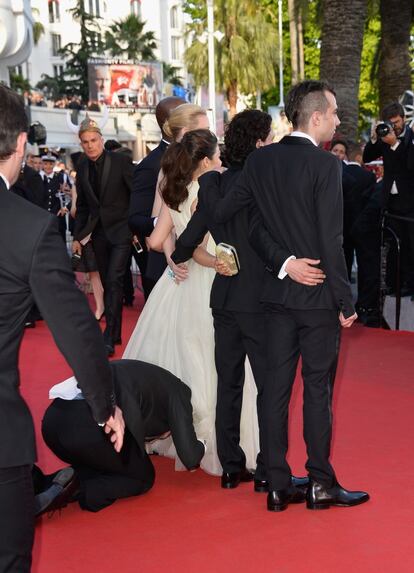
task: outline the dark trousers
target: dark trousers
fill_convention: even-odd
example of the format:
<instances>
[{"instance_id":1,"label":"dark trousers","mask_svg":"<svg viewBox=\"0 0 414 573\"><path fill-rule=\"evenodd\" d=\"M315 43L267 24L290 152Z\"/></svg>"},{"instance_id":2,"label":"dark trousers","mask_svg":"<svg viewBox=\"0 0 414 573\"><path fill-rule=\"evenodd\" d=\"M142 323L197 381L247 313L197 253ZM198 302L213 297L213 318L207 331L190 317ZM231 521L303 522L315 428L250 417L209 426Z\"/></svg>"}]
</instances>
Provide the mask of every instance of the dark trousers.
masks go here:
<instances>
[{"instance_id":1,"label":"dark trousers","mask_svg":"<svg viewBox=\"0 0 414 573\"><path fill-rule=\"evenodd\" d=\"M387 218L386 223L396 234L400 240L401 248L401 282L414 291L414 223ZM388 263L389 267L389 283L395 287L396 257L396 252L394 243L393 241ZM392 206L394 200L390 200L389 212L396 215L414 218L414 211L408 212Z\"/></svg>"},{"instance_id":2,"label":"dark trousers","mask_svg":"<svg viewBox=\"0 0 414 573\"><path fill-rule=\"evenodd\" d=\"M103 428L99 427L93 419L88 406L84 400L67 401L56 398L46 411L42 425L43 438L50 449L63 461L73 466L77 473L81 484L79 503L82 508L91 511L98 511L111 504L117 499L138 495L146 492L152 487L155 477L155 472L149 457L141 451L130 432L126 429L123 448L119 454L115 451Z\"/></svg>"},{"instance_id":3,"label":"dark trousers","mask_svg":"<svg viewBox=\"0 0 414 573\"><path fill-rule=\"evenodd\" d=\"M104 290L104 299L106 322L106 328L104 333L104 337L106 341L112 344L121 338L122 318L122 309L123 287L125 272L131 247L129 242L122 244L112 244L107 238L103 228L100 226L94 230L92 237L92 243L100 275Z\"/></svg>"},{"instance_id":4,"label":"dark trousers","mask_svg":"<svg viewBox=\"0 0 414 573\"><path fill-rule=\"evenodd\" d=\"M338 312L329 310L289 310L280 305L266 305L267 363L268 370L263 395L265 416L264 455L271 490L285 489L290 486L291 470L286 460L288 445L288 408L299 357L302 356L304 433L308 458L306 466L310 477L321 483L326 487L332 487L335 481L335 474L329 461L332 427L332 394L338 354L340 329L338 317Z\"/></svg>"},{"instance_id":5,"label":"dark trousers","mask_svg":"<svg viewBox=\"0 0 414 573\"><path fill-rule=\"evenodd\" d=\"M0 573L25 573L31 571L31 555L34 537L34 497L31 470L31 465L26 465L10 468L0 468Z\"/></svg>"},{"instance_id":6,"label":"dark trousers","mask_svg":"<svg viewBox=\"0 0 414 573\"><path fill-rule=\"evenodd\" d=\"M245 361L248 356L258 390L257 405L260 436L260 444L262 449L263 417L263 389L265 377L265 330L264 315L259 313L248 313L217 310L213 310L215 334L215 360L218 377L216 416L216 431L218 454L224 472L236 472L245 467L246 461L245 455L240 445L240 422L245 374ZM266 474L262 455L260 451L257 458L256 479L265 480Z\"/></svg>"}]
</instances>

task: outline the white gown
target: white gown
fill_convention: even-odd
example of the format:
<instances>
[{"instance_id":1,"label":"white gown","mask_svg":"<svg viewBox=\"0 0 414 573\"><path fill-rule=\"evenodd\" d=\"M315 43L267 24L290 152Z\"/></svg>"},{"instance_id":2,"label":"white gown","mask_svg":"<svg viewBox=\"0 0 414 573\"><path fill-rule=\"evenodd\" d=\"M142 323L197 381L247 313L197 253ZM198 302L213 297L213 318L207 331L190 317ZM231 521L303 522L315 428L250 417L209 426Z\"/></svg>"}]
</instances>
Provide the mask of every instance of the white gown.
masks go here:
<instances>
[{"instance_id":1,"label":"white gown","mask_svg":"<svg viewBox=\"0 0 414 573\"><path fill-rule=\"evenodd\" d=\"M217 377L214 358L214 332L212 314L209 306L210 292L215 273L213 269L202 266L191 260L187 262L189 272L186 280L177 285L171 277L168 267L154 288L146 303L122 358L142 360L167 369L189 386L192 392L192 399L194 426L198 438L206 441L207 448L200 466L207 472L216 475L221 475L222 469L218 458L215 434L215 416L217 385ZM249 363L246 360L246 377L244 389L241 428L241 445L246 455L247 468L255 468L259 446L256 401L256 389ZM180 212L169 209L178 236L184 231L191 217L191 207L197 197L199 183L193 182L188 186L189 196L180 206ZM176 454L173 442L169 439L157 442L153 449L162 454L176 458L176 469L185 469ZM207 245L207 250L214 255L214 241L210 238Z\"/></svg>"}]
</instances>

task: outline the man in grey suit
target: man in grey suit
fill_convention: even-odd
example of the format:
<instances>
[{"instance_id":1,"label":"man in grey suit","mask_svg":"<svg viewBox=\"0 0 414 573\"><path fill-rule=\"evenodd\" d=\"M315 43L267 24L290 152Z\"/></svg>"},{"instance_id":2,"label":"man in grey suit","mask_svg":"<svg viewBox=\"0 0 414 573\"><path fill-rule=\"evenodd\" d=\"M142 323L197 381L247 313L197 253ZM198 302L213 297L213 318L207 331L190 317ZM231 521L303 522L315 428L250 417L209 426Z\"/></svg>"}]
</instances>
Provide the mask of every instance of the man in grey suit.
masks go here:
<instances>
[{"instance_id":1,"label":"man in grey suit","mask_svg":"<svg viewBox=\"0 0 414 573\"><path fill-rule=\"evenodd\" d=\"M107 433L112 432L111 439L117 452L122 449L124 424L121 410L116 406L113 383L100 330L81 292L76 288L66 251L59 234L56 218L9 191L10 186L17 180L24 155L27 136L27 120L22 99L7 87L0 85L0 355L0 572L23 573L30 571L34 528L34 504L31 468L36 456L33 424L30 412L19 391L18 353L28 312L35 302L49 327L57 344L75 373L96 423L102 425Z\"/></svg>"}]
</instances>

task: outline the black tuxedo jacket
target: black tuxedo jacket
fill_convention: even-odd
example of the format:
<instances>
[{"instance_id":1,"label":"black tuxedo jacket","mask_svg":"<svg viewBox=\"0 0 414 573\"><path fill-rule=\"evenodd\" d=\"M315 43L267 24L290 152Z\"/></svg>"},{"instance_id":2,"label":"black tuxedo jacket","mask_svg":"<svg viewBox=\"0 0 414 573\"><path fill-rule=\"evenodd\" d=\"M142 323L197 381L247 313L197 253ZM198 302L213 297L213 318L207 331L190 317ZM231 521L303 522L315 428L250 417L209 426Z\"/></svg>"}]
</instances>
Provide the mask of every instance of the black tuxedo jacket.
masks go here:
<instances>
[{"instance_id":1,"label":"black tuxedo jacket","mask_svg":"<svg viewBox=\"0 0 414 573\"><path fill-rule=\"evenodd\" d=\"M57 219L7 190L5 185L0 178L0 290L0 467L10 467L33 463L35 459L34 429L30 413L19 391L18 354L27 315L35 302L51 330L57 345L74 371L97 422L107 421L112 412L114 401L113 384L101 333L84 296L75 285L67 254L59 232Z\"/></svg>"},{"instance_id":2,"label":"black tuxedo jacket","mask_svg":"<svg viewBox=\"0 0 414 573\"><path fill-rule=\"evenodd\" d=\"M27 165L25 165L22 170L17 181L10 189L10 190L34 204L43 208L46 200L46 193L43 181L39 173Z\"/></svg>"},{"instance_id":3,"label":"black tuxedo jacket","mask_svg":"<svg viewBox=\"0 0 414 573\"><path fill-rule=\"evenodd\" d=\"M220 203L212 192L206 198L215 213L216 221L225 221L241 208L251 204L250 239L257 252L266 263L269 271L265 276L261 300L268 303L281 304L288 308L300 310L319 309L341 310L346 318L354 314L351 289L348 281L342 245L343 205L340 162L333 155L318 148L305 138L287 136L280 142L253 152L246 161L243 173L234 192L228 194ZM287 275L283 280L276 278L280 268L281 255L294 255L298 258L307 257L321 260L320 266L327 274L324 284L311 287L294 282Z\"/></svg>"},{"instance_id":4,"label":"black tuxedo jacket","mask_svg":"<svg viewBox=\"0 0 414 573\"><path fill-rule=\"evenodd\" d=\"M374 191L376 180L375 174L358 165L354 164L346 164L344 167L345 172L352 178L352 183L345 191L344 187L344 202L345 220L351 225L353 224L369 201L371 195Z\"/></svg>"},{"instance_id":5,"label":"black tuxedo jacket","mask_svg":"<svg viewBox=\"0 0 414 573\"><path fill-rule=\"evenodd\" d=\"M132 184L133 164L129 157L124 154L104 151L105 157L99 192L99 197L96 196L89 179L89 161L85 155L79 160L76 183L77 189L77 207L74 234L75 240L81 240L93 231L99 220L109 241L114 244L120 244L130 242L131 238L131 233L128 227L128 214Z\"/></svg>"},{"instance_id":6,"label":"black tuxedo jacket","mask_svg":"<svg viewBox=\"0 0 414 573\"><path fill-rule=\"evenodd\" d=\"M363 155L363 161L367 163L379 158L383 157L384 173L383 184L382 188L383 192L383 207L387 208L393 183L395 180L398 191L398 196L393 196L393 201L397 200L398 208L399 211L414 212L414 147L412 130L407 127L405 134L400 144L394 152L389 145L379 140L375 143L368 141L365 147Z\"/></svg>"},{"instance_id":7,"label":"black tuxedo jacket","mask_svg":"<svg viewBox=\"0 0 414 573\"><path fill-rule=\"evenodd\" d=\"M133 179L131 199L129 213L129 225L133 233L138 235L139 239L144 250L146 250L145 238L151 234L154 228L152 212L158 177L161 166L162 157L169 145L164 141L161 141L157 148L151 152L135 167ZM164 271L167 264L164 254L153 251L149 251L146 276L155 280L158 280Z\"/></svg>"},{"instance_id":8,"label":"black tuxedo jacket","mask_svg":"<svg viewBox=\"0 0 414 573\"><path fill-rule=\"evenodd\" d=\"M177 240L176 249L172 257L175 263L183 262L191 257L194 250L202 241L205 234L210 231L216 244L222 242L230 244L236 248L240 263L240 272L231 278L217 274L212 285L210 305L213 309L227 310L238 312L263 312L260 298L265 272L265 265L253 249L248 240L249 223L249 212L248 208L241 209L237 214L224 224L215 223L214 214L209 207L208 196L211 192L223 199L235 186L242 172L241 168L231 167L221 175L217 172L210 172L204 175L199 179L198 206L186 229ZM289 255L289 252L285 257L281 254L280 267Z\"/></svg>"},{"instance_id":9,"label":"black tuxedo jacket","mask_svg":"<svg viewBox=\"0 0 414 573\"><path fill-rule=\"evenodd\" d=\"M170 430L179 457L185 466L189 469L197 467L204 454L204 445L197 439L193 425L191 398L191 390L180 380L166 370L157 366L140 361L123 359L110 362L118 401L123 412L126 424L144 454L145 450L145 439L158 436Z\"/></svg>"}]
</instances>

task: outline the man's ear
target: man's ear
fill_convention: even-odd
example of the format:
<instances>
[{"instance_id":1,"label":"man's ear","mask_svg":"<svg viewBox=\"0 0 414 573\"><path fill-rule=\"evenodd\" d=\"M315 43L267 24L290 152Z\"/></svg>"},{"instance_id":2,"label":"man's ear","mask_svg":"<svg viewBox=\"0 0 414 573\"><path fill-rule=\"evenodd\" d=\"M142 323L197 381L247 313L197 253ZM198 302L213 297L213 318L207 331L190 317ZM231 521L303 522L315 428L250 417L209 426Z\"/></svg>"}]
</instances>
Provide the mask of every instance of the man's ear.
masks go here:
<instances>
[{"instance_id":1,"label":"man's ear","mask_svg":"<svg viewBox=\"0 0 414 573\"><path fill-rule=\"evenodd\" d=\"M27 133L25 132L21 132L18 136L17 140L16 151L19 157L24 157L27 140Z\"/></svg>"}]
</instances>

